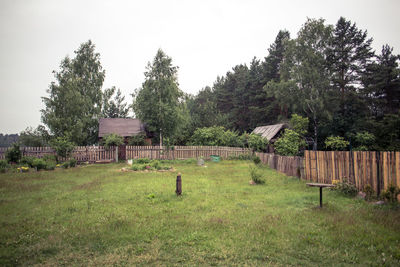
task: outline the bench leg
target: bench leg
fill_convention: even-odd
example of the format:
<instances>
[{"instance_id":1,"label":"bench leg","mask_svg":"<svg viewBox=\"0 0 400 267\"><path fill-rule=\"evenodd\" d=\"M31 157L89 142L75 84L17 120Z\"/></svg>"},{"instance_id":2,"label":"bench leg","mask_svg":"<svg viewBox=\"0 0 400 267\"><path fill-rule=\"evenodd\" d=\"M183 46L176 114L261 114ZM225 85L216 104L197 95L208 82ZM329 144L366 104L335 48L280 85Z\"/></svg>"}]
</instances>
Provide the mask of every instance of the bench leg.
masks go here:
<instances>
[{"instance_id":1,"label":"bench leg","mask_svg":"<svg viewBox=\"0 0 400 267\"><path fill-rule=\"evenodd\" d=\"M320 187L320 206L322 209L322 187Z\"/></svg>"}]
</instances>

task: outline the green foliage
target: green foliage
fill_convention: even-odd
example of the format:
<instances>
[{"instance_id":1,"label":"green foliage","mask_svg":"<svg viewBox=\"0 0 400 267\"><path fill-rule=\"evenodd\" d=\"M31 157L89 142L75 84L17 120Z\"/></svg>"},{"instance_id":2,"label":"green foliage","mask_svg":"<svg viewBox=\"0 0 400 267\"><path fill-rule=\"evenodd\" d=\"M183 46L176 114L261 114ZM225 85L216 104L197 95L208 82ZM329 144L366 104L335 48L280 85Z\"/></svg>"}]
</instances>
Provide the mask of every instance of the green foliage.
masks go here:
<instances>
[{"instance_id":1,"label":"green foliage","mask_svg":"<svg viewBox=\"0 0 400 267\"><path fill-rule=\"evenodd\" d=\"M139 164L147 164L151 162L151 160L147 158L143 158L139 159L133 161Z\"/></svg>"},{"instance_id":2,"label":"green foliage","mask_svg":"<svg viewBox=\"0 0 400 267\"><path fill-rule=\"evenodd\" d=\"M108 89L105 89L103 96L102 103L103 101L102 112L102 117L107 118L127 118L129 110L130 109L126 107L128 103L124 103L125 97L125 96L120 95L122 94L119 88L116 92L116 87L114 86ZM112 98L115 93L116 93L113 100Z\"/></svg>"},{"instance_id":3,"label":"green foliage","mask_svg":"<svg viewBox=\"0 0 400 267\"><path fill-rule=\"evenodd\" d=\"M69 161L66 161L62 163L61 166L62 168L66 169L70 167L70 165Z\"/></svg>"},{"instance_id":4,"label":"green foliage","mask_svg":"<svg viewBox=\"0 0 400 267\"><path fill-rule=\"evenodd\" d=\"M56 138L51 140L50 143L51 147L55 150L58 157L66 158L70 156L75 147L75 144L65 137L58 137Z\"/></svg>"},{"instance_id":5,"label":"green foliage","mask_svg":"<svg viewBox=\"0 0 400 267\"><path fill-rule=\"evenodd\" d=\"M248 135L247 136L246 134L248 147L252 149L257 152L263 152L265 151L267 146L268 146L268 140L264 138L257 134L250 134Z\"/></svg>"},{"instance_id":6,"label":"green foliage","mask_svg":"<svg viewBox=\"0 0 400 267\"><path fill-rule=\"evenodd\" d=\"M35 168L36 168L37 171L46 169L47 165L46 161L40 158L34 158L32 162L32 166L30 167Z\"/></svg>"},{"instance_id":7,"label":"green foliage","mask_svg":"<svg viewBox=\"0 0 400 267\"><path fill-rule=\"evenodd\" d=\"M289 129L285 129L285 131L283 135L274 143L274 147L277 153L277 154L285 156L294 156L298 155L300 149L305 147L306 145L305 141L304 140L298 133L293 130Z\"/></svg>"},{"instance_id":8,"label":"green foliage","mask_svg":"<svg viewBox=\"0 0 400 267\"><path fill-rule=\"evenodd\" d=\"M342 182L337 183L335 189L336 190L344 195L352 197L356 196L358 192L358 190L355 185L351 183L346 179L344 178Z\"/></svg>"},{"instance_id":9,"label":"green foliage","mask_svg":"<svg viewBox=\"0 0 400 267\"><path fill-rule=\"evenodd\" d=\"M171 168L171 166L167 165L166 164L174 162L175 161L167 161L169 160L161 161L157 160L141 159L136 159L138 160L133 160L133 163L131 167L131 170L135 171L148 170L170 170ZM177 161L175 162L179 162L181 161Z\"/></svg>"},{"instance_id":10,"label":"green foliage","mask_svg":"<svg viewBox=\"0 0 400 267\"><path fill-rule=\"evenodd\" d=\"M32 168L33 167L33 163L36 157L28 156L23 156L20 161L21 164L26 165Z\"/></svg>"},{"instance_id":11,"label":"green foliage","mask_svg":"<svg viewBox=\"0 0 400 267\"><path fill-rule=\"evenodd\" d=\"M47 130L46 132L45 128L41 125L34 129L31 127L26 128L23 132L20 133L19 141L23 146L32 147L42 147L46 145L46 140L48 137Z\"/></svg>"},{"instance_id":12,"label":"green foliage","mask_svg":"<svg viewBox=\"0 0 400 267\"><path fill-rule=\"evenodd\" d=\"M14 143L11 148L8 149L5 153L5 159L6 159L8 163L12 162L14 163L18 163L20 160L22 156L22 151L21 153L19 145L18 143Z\"/></svg>"},{"instance_id":13,"label":"green foliage","mask_svg":"<svg viewBox=\"0 0 400 267\"><path fill-rule=\"evenodd\" d=\"M372 200L376 195L375 191L374 190L370 184L367 184L364 188L364 190L363 190L365 194L366 194L365 199L368 201Z\"/></svg>"},{"instance_id":14,"label":"green foliage","mask_svg":"<svg viewBox=\"0 0 400 267\"><path fill-rule=\"evenodd\" d=\"M69 165L71 168L76 167L77 163L77 160L75 158L71 158L68 162L69 162Z\"/></svg>"},{"instance_id":15,"label":"green foliage","mask_svg":"<svg viewBox=\"0 0 400 267\"><path fill-rule=\"evenodd\" d=\"M152 63L148 65L145 74L145 80L142 85L133 95L133 108L134 112L138 118L147 123L150 131L159 135L161 144L163 137L170 138L174 136L179 128L179 125L184 122L184 107L180 101L183 96L183 92L179 89L177 79L177 72L178 68L172 65L172 59L165 54L161 49L159 49Z\"/></svg>"},{"instance_id":16,"label":"green foliage","mask_svg":"<svg viewBox=\"0 0 400 267\"><path fill-rule=\"evenodd\" d=\"M118 134L112 133L107 135L104 138L104 146L106 149L110 149L111 146L118 146L123 144L123 137L119 136Z\"/></svg>"},{"instance_id":17,"label":"green foliage","mask_svg":"<svg viewBox=\"0 0 400 267\"><path fill-rule=\"evenodd\" d=\"M375 136L372 134L366 131L362 132L358 132L354 137L354 139L357 145L359 145L353 150L360 151L368 151L370 147L372 147L375 141Z\"/></svg>"},{"instance_id":18,"label":"green foliage","mask_svg":"<svg viewBox=\"0 0 400 267\"><path fill-rule=\"evenodd\" d=\"M382 194L383 198L390 203L397 203L398 200L397 197L400 193L400 188L395 186L396 185L391 184Z\"/></svg>"},{"instance_id":19,"label":"green foliage","mask_svg":"<svg viewBox=\"0 0 400 267\"><path fill-rule=\"evenodd\" d=\"M261 159L257 156L254 156L253 159L254 164L257 165L261 163Z\"/></svg>"},{"instance_id":20,"label":"green foliage","mask_svg":"<svg viewBox=\"0 0 400 267\"><path fill-rule=\"evenodd\" d=\"M4 134L0 133L0 147L9 147L14 143L19 142L19 138L18 134Z\"/></svg>"},{"instance_id":21,"label":"green foliage","mask_svg":"<svg viewBox=\"0 0 400 267\"><path fill-rule=\"evenodd\" d=\"M301 136L305 136L307 133L309 124L309 120L307 117L303 117L297 114L292 114L290 121L290 128L296 132Z\"/></svg>"},{"instance_id":22,"label":"green foliage","mask_svg":"<svg viewBox=\"0 0 400 267\"><path fill-rule=\"evenodd\" d=\"M262 172L261 172L259 167L255 166L249 166L251 180L255 183L258 184L265 184L265 178L264 180L263 176Z\"/></svg>"},{"instance_id":23,"label":"green foliage","mask_svg":"<svg viewBox=\"0 0 400 267\"><path fill-rule=\"evenodd\" d=\"M218 126L213 126L215 127L201 128L196 130L193 134L190 140L190 144L194 145L207 146L230 146L232 147L243 146L242 141L237 133L229 130L225 130L224 127Z\"/></svg>"},{"instance_id":24,"label":"green foliage","mask_svg":"<svg viewBox=\"0 0 400 267\"><path fill-rule=\"evenodd\" d=\"M133 146L141 146L146 145L146 136L143 134L140 134L136 135L129 137L128 141L128 145Z\"/></svg>"},{"instance_id":25,"label":"green foliage","mask_svg":"<svg viewBox=\"0 0 400 267\"><path fill-rule=\"evenodd\" d=\"M331 136L327 138L326 137L325 144L326 148L329 149L336 151L339 150L344 150L348 147L349 143L348 141L344 140L344 138L339 136Z\"/></svg>"},{"instance_id":26,"label":"green foliage","mask_svg":"<svg viewBox=\"0 0 400 267\"><path fill-rule=\"evenodd\" d=\"M0 160L0 173L5 173L10 166L9 165L7 161L5 160Z\"/></svg>"},{"instance_id":27,"label":"green foliage","mask_svg":"<svg viewBox=\"0 0 400 267\"><path fill-rule=\"evenodd\" d=\"M102 99L103 94L101 90L105 76L105 72L102 68L100 61L100 55L95 52L95 46L90 40L82 44L75 52L75 57L71 59L67 57L63 59L60 65L60 71L54 71L56 82L52 82L47 90L48 96L42 98L45 105L45 109L41 110L43 123L49 128L50 132L55 138L68 136L70 141L80 145L88 145L93 144L97 141L98 125L98 119L101 115Z\"/></svg>"}]
</instances>

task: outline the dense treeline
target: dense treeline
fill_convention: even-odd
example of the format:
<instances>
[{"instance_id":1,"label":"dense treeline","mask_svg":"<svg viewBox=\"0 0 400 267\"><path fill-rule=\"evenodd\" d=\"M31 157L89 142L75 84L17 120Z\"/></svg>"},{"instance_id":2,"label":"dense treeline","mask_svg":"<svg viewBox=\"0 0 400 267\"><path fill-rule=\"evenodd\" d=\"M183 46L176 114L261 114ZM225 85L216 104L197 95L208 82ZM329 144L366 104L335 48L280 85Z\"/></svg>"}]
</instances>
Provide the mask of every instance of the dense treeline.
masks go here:
<instances>
[{"instance_id":1,"label":"dense treeline","mask_svg":"<svg viewBox=\"0 0 400 267\"><path fill-rule=\"evenodd\" d=\"M193 128L217 125L240 132L251 131L257 126L266 125L288 120L294 112L309 119L308 137L315 141L315 148L325 149L325 139L330 136L340 136L350 141L351 147L360 146L356 136L366 132L373 135L375 141L369 145L368 149L381 150L400 150L400 81L399 56L393 54L393 49L388 45L384 45L378 55L371 48L372 38L367 37L367 32L357 28L356 24L341 17L335 25L328 25L322 20L307 20L300 30L296 38L292 39L288 31L279 31L275 41L268 50L268 55L263 60L253 59L249 66L242 64L236 66L223 77L218 77L212 87L206 87L188 100Z\"/></svg>"},{"instance_id":2,"label":"dense treeline","mask_svg":"<svg viewBox=\"0 0 400 267\"><path fill-rule=\"evenodd\" d=\"M4 135L0 133L0 147L8 147L12 144L16 142L18 142L19 138L18 134L4 134Z\"/></svg>"}]
</instances>

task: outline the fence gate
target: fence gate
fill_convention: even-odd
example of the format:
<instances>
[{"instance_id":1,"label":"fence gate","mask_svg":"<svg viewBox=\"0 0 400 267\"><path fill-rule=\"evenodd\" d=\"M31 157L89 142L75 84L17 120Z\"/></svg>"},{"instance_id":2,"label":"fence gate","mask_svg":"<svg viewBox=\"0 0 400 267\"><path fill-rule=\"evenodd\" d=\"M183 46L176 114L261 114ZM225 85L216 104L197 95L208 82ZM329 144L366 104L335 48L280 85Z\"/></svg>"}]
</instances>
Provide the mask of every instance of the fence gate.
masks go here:
<instances>
[{"instance_id":1,"label":"fence gate","mask_svg":"<svg viewBox=\"0 0 400 267\"><path fill-rule=\"evenodd\" d=\"M121 160L126 160L126 145L120 145L118 148L118 159Z\"/></svg>"}]
</instances>

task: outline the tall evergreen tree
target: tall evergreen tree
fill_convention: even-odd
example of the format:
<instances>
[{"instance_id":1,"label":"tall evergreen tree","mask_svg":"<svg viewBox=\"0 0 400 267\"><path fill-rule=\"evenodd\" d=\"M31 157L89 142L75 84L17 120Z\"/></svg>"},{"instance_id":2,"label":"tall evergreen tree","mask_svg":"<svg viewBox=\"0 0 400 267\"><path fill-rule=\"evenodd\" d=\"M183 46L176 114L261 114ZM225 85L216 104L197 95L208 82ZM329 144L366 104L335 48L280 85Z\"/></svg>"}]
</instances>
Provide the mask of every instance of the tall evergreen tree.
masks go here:
<instances>
[{"instance_id":1,"label":"tall evergreen tree","mask_svg":"<svg viewBox=\"0 0 400 267\"><path fill-rule=\"evenodd\" d=\"M394 114L399 112L400 106L400 71L399 64L400 55L392 55L393 49L388 45L384 45L382 48L381 54L377 56L377 60L368 65L367 70L363 78L363 83L365 87L364 92L365 96L370 100L370 106L374 116L381 117L386 113L390 113Z\"/></svg>"},{"instance_id":2,"label":"tall evergreen tree","mask_svg":"<svg viewBox=\"0 0 400 267\"><path fill-rule=\"evenodd\" d=\"M180 123L183 119L182 107L182 103L183 92L178 88L177 75L178 67L172 65L172 59L165 54L161 49L159 49L152 63L149 62L145 74L145 79L141 88L137 89L133 95L133 109L137 117L146 123L151 131L159 135L160 146L162 146L164 138L169 138L173 137Z\"/></svg>"},{"instance_id":3,"label":"tall evergreen tree","mask_svg":"<svg viewBox=\"0 0 400 267\"><path fill-rule=\"evenodd\" d=\"M105 76L105 72L102 67L100 61L100 54L95 52L95 46L90 40L82 44L75 52L75 57L71 59L68 56L63 59L60 66L60 71L54 73L57 82L52 82L47 91L49 97L41 97L45 105L45 109L41 110L43 123L49 128L51 134L55 137L66 137L78 145L88 145L97 142L98 124L98 119L101 113L102 95L101 90Z\"/></svg>"},{"instance_id":4,"label":"tall evergreen tree","mask_svg":"<svg viewBox=\"0 0 400 267\"><path fill-rule=\"evenodd\" d=\"M358 29L355 23L352 23L341 16L334 29L328 51L327 56L332 74L332 82L335 89L340 90L342 99L345 97L345 93L349 91L354 91L361 82L361 76L370 60L374 54L371 47L372 38L367 39L367 31L363 31Z\"/></svg>"}]
</instances>

